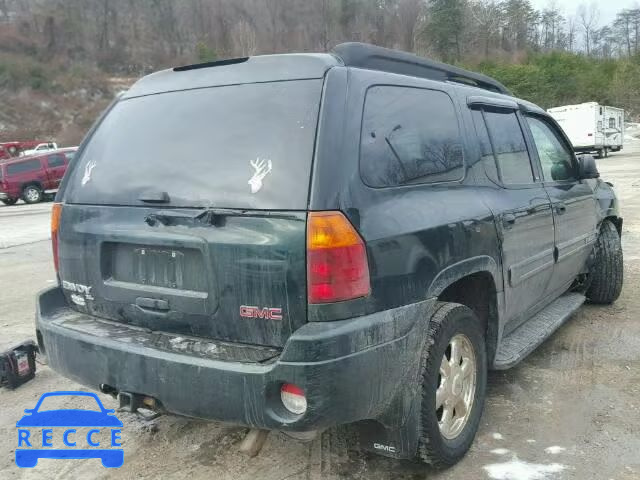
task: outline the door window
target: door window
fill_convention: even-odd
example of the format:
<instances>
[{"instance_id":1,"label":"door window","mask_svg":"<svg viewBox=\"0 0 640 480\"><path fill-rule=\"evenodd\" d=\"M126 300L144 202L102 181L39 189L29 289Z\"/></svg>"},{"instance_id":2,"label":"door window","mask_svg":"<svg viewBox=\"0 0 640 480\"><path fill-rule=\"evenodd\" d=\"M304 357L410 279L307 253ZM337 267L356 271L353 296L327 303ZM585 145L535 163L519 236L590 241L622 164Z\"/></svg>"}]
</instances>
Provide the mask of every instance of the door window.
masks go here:
<instances>
[{"instance_id":1,"label":"door window","mask_svg":"<svg viewBox=\"0 0 640 480\"><path fill-rule=\"evenodd\" d=\"M616 128L616 124L615 119L614 117L610 117L609 120L609 128Z\"/></svg>"},{"instance_id":2,"label":"door window","mask_svg":"<svg viewBox=\"0 0 640 480\"><path fill-rule=\"evenodd\" d=\"M404 87L386 86L377 86L369 89L366 97L361 137L360 167L363 180L367 185L374 187L390 187L409 184L419 184L460 180L464 177L463 151L456 113L452 101L445 93L432 90Z\"/></svg>"},{"instance_id":3,"label":"door window","mask_svg":"<svg viewBox=\"0 0 640 480\"><path fill-rule=\"evenodd\" d=\"M544 181L555 181L572 180L576 178L574 164L572 160L573 156L565 144L556 130L549 124L538 118L529 116L527 119L541 163Z\"/></svg>"},{"instance_id":4,"label":"door window","mask_svg":"<svg viewBox=\"0 0 640 480\"><path fill-rule=\"evenodd\" d=\"M533 183L534 179L530 161L523 134L516 115L514 111L484 110L483 115L486 123L486 127L492 147L499 176L504 185Z\"/></svg>"},{"instance_id":5,"label":"door window","mask_svg":"<svg viewBox=\"0 0 640 480\"><path fill-rule=\"evenodd\" d=\"M47 159L47 161L48 167L52 168L57 167L64 166L65 161L64 159L65 157L61 154L57 154L53 155L50 155Z\"/></svg>"}]
</instances>

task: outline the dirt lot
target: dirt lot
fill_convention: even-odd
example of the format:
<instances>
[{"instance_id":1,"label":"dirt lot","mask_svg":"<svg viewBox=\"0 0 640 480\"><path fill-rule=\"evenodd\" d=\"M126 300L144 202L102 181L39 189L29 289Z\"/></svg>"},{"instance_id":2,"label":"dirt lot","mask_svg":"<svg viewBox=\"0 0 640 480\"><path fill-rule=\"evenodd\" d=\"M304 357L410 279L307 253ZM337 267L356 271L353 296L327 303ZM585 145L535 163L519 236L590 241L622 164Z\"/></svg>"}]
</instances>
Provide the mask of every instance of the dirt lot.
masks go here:
<instances>
[{"instance_id":1,"label":"dirt lot","mask_svg":"<svg viewBox=\"0 0 640 480\"><path fill-rule=\"evenodd\" d=\"M49 390L78 389L78 385L57 375L45 366L40 366L36 379L15 391L0 389L0 478L119 478L260 479L285 480L326 478L385 479L474 479L521 480L565 479L640 479L640 141L627 146L624 152L599 161L600 172L613 183L621 200L624 219L625 285L621 299L612 307L584 306L565 326L517 368L504 373L490 373L488 399L479 434L469 454L458 466L441 473L407 462L398 462L359 452L341 431L330 431L314 442L305 445L279 434L272 434L260 456L248 460L236 450L245 430L233 426L165 416L147 423L132 415L118 414L123 423L125 462L121 469L105 470L98 460L41 460L36 469L20 471L13 462L17 438L15 424L25 408L32 408L39 395ZM0 344L33 337L34 294L54 281L47 238L49 204L33 206L0 207ZM106 408L115 408L115 401L102 395Z\"/></svg>"}]
</instances>

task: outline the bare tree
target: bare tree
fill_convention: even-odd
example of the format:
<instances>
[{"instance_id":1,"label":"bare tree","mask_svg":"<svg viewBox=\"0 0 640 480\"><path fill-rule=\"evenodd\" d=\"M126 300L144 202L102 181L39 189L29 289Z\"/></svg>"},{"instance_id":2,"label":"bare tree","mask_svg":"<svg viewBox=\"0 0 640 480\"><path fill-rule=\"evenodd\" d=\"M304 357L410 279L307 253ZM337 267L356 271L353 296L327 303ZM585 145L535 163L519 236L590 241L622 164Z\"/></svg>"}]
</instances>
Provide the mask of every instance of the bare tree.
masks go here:
<instances>
[{"instance_id":1,"label":"bare tree","mask_svg":"<svg viewBox=\"0 0 640 480\"><path fill-rule=\"evenodd\" d=\"M257 49L256 34L254 28L245 20L241 20L232 27L231 34L235 44L236 44L242 56L250 56L255 54Z\"/></svg>"},{"instance_id":2,"label":"bare tree","mask_svg":"<svg viewBox=\"0 0 640 480\"><path fill-rule=\"evenodd\" d=\"M584 35L584 44L587 55L591 55L591 44L594 31L597 27L599 16L599 10L596 3L591 3L588 7L584 4L580 5L577 12L581 27L582 27Z\"/></svg>"},{"instance_id":3,"label":"bare tree","mask_svg":"<svg viewBox=\"0 0 640 480\"><path fill-rule=\"evenodd\" d=\"M397 7L400 33L402 40L402 47L408 51L413 51L415 43L416 27L420 19L424 5L424 0L400 0Z\"/></svg>"},{"instance_id":4,"label":"bare tree","mask_svg":"<svg viewBox=\"0 0 640 480\"><path fill-rule=\"evenodd\" d=\"M478 0L471 4L471 12L473 17L476 22L480 36L482 39L483 49L485 58L489 58L491 40L497 36L502 20L502 9L500 4L494 0Z\"/></svg>"}]
</instances>

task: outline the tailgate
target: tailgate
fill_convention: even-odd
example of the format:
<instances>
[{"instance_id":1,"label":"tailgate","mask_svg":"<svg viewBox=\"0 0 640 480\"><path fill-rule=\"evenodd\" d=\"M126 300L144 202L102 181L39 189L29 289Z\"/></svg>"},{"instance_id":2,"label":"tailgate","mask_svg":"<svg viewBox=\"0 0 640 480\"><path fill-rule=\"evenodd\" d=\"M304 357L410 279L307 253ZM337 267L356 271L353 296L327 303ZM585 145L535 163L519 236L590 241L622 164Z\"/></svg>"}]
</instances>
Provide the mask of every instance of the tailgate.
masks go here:
<instances>
[{"instance_id":1,"label":"tailgate","mask_svg":"<svg viewBox=\"0 0 640 480\"><path fill-rule=\"evenodd\" d=\"M198 209L165 209L130 207L64 205L59 241L60 279L69 304L79 311L149 329L258 345L283 346L289 335L306 321L305 212L224 211L220 213Z\"/></svg>"}]
</instances>

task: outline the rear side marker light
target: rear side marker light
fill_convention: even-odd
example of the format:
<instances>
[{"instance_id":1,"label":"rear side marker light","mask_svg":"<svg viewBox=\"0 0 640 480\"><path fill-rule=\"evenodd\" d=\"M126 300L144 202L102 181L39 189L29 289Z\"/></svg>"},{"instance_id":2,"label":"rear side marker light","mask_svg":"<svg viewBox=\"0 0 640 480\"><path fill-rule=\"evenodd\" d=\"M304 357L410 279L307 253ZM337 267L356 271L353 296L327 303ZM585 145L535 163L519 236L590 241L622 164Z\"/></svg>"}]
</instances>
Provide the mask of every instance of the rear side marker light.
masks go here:
<instances>
[{"instance_id":1,"label":"rear side marker light","mask_svg":"<svg viewBox=\"0 0 640 480\"><path fill-rule=\"evenodd\" d=\"M58 245L59 247L58 237L61 214L62 214L62 203L54 203L52 208L51 219L51 235L53 258L54 262L54 266L56 274L60 273L59 272L59 260Z\"/></svg>"},{"instance_id":2,"label":"rear side marker light","mask_svg":"<svg viewBox=\"0 0 640 480\"><path fill-rule=\"evenodd\" d=\"M327 212L310 212L307 225L307 258L308 302L312 304L338 302L366 296L370 293L370 280L367 256L365 243L348 219L341 212L333 211Z\"/></svg>"},{"instance_id":3,"label":"rear side marker light","mask_svg":"<svg viewBox=\"0 0 640 480\"><path fill-rule=\"evenodd\" d=\"M283 384L281 388L281 400L284 406L288 411L297 415L301 415L305 413L307 409L307 401L303 391L301 388L293 384Z\"/></svg>"}]
</instances>

